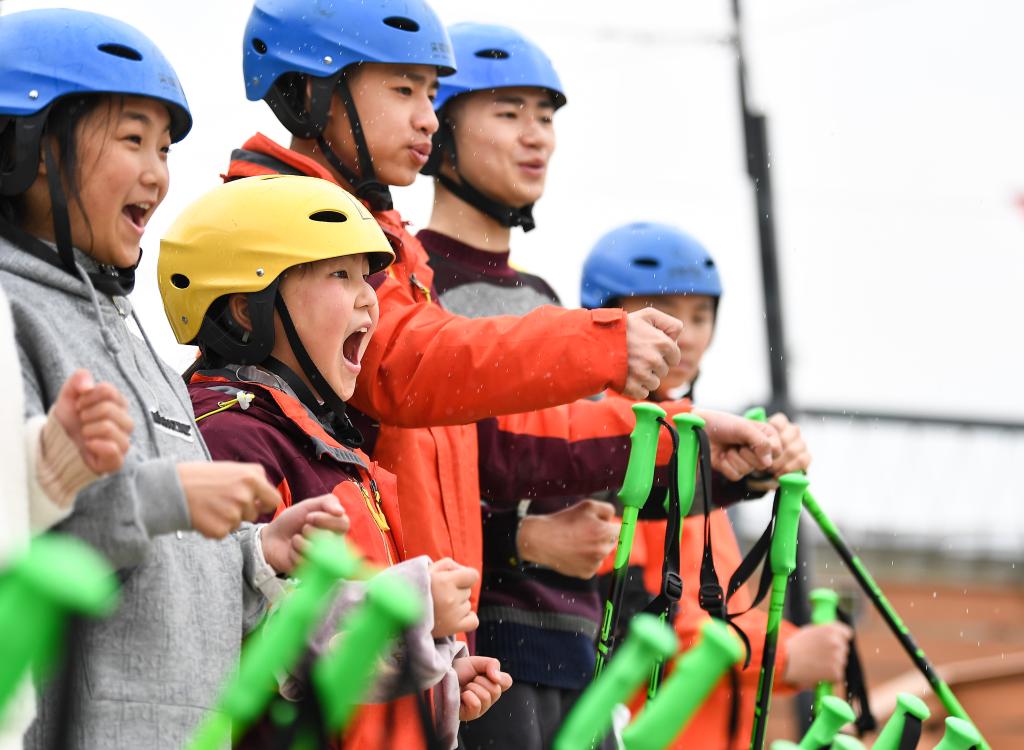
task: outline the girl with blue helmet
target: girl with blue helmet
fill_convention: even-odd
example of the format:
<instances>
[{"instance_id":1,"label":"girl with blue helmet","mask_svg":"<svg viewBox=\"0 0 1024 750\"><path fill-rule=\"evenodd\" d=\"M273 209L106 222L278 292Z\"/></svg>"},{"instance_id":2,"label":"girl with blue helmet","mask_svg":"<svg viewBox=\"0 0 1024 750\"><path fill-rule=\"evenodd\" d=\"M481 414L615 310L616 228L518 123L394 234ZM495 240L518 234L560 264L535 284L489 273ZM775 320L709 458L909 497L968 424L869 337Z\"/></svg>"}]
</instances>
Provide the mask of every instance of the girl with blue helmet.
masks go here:
<instances>
[{"instance_id":1,"label":"girl with blue helmet","mask_svg":"<svg viewBox=\"0 0 1024 750\"><path fill-rule=\"evenodd\" d=\"M652 306L680 319L685 327L678 341L681 357L650 398L656 401L684 395L692 399L702 360L711 342L722 288L718 266L702 243L672 225L653 222L634 222L609 231L598 240L584 262L580 298L585 307L616 305L632 311ZM751 667L731 674L710 696L684 731L670 746L673 750L700 747L740 750L748 745L766 618L761 610L744 611L753 601L745 586L737 591L728 610L744 612L733 620L748 635L752 649ZM797 628L786 621L782 629L778 656L782 678L775 686L780 691L809 688L821 680L841 681L851 632L842 622ZM728 580L743 559L724 505L761 496L765 490L764 482L730 481L716 474L712 487L714 494L707 519L714 541L714 557L721 580ZM798 427L780 413L770 418L783 448L768 471L773 476L807 469L811 459ZM686 523L683 528L680 553L680 574L686 582L701 581L701 565L704 549L704 530L700 523ZM707 614L701 609L698 596L699 586L686 583L675 624L684 643L693 643ZM664 521L641 521L637 532L651 550L660 546L665 534ZM649 584L644 596L650 597L661 574L660 560L649 554L645 572L640 578Z\"/></svg>"},{"instance_id":2,"label":"girl with blue helmet","mask_svg":"<svg viewBox=\"0 0 1024 750\"><path fill-rule=\"evenodd\" d=\"M299 504L260 529L241 522L276 508L281 498L257 464L213 463L196 427L183 382L156 356L128 301L146 225L168 190L167 151L190 130L191 116L177 76L158 48L135 28L102 15L68 10L39 10L0 16L0 284L10 297L28 415L44 415L54 403L60 384L82 366L127 394L127 412L135 427L123 469L96 481L79 494L74 511L56 527L97 547L118 570L123 600L116 614L82 631L78 643L79 657L63 678L67 690L48 689L41 698L39 718L26 737L28 747L180 748L206 709L212 707L222 677L235 666L242 635L262 614L278 573L290 570L289 552L308 515L319 503ZM323 524L342 531L347 520L328 505ZM58 692L72 702L59 711ZM128 318L134 319L142 338L128 328Z\"/></svg>"}]
</instances>

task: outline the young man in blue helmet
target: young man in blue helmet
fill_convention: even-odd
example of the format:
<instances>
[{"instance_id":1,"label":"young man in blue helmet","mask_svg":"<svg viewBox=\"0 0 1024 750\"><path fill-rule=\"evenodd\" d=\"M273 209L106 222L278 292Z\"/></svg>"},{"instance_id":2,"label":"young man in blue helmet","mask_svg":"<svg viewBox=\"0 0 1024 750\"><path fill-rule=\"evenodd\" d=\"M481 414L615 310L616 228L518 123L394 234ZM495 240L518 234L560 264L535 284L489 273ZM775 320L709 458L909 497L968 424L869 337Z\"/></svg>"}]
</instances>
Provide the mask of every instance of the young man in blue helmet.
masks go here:
<instances>
[{"instance_id":1,"label":"young man in blue helmet","mask_svg":"<svg viewBox=\"0 0 1024 750\"><path fill-rule=\"evenodd\" d=\"M251 100L265 99L293 137L288 149L259 134L233 153L227 179L270 173L307 174L336 182L361 196L394 245L397 257L386 278L376 278L381 316L377 333L361 360L362 375L351 403L369 417L361 423L372 458L398 475L404 494L419 497L402 505L403 524L416 532L407 537L408 553L451 558L479 570L482 566L476 420L563 404L609 387L643 398L678 356L675 321L653 310L628 316L620 311L568 311L545 307L521 318L506 317L466 320L442 309L432 291L433 275L422 247L391 205L388 186L410 184L431 153L430 139L438 127L432 101L439 75L451 74L455 66L447 33L432 9L422 1L367 4L353 0L321 3L316 14L302 0L258 0L244 35L246 91ZM769 464L773 437L742 424L723 425L717 436L724 443L751 444L759 462ZM512 480L532 486L555 486L572 478L563 472L545 475L539 471L505 471L507 493L523 496ZM598 474L612 485L624 470L625 454L620 450L618 464L591 469L577 462L577 480L593 482ZM545 418L544 413L519 416L519 435L529 435ZM563 456L574 457L567 424L561 416ZM341 404L333 405L339 433L350 433ZM512 462L516 469L532 458L528 450L516 445L523 462ZM630 422L628 407L607 410ZM723 456L742 464L741 451L729 450Z\"/></svg>"},{"instance_id":2,"label":"young man in blue helmet","mask_svg":"<svg viewBox=\"0 0 1024 750\"><path fill-rule=\"evenodd\" d=\"M635 223L616 228L599 239L585 261L581 285L581 301L584 307L618 305L631 310L654 306L680 319L684 331L678 339L681 357L649 399L656 401L683 396L692 399L703 356L711 342L722 289L718 268L707 250L694 239L669 224ZM739 750L748 745L766 621L765 612L754 608L732 620L750 638L751 665L717 687L671 748L721 748ZM784 622L779 644L780 680L775 684L778 690L808 689L821 680L842 681L850 634L849 627L840 623L799 628ZM724 507L734 502L762 496L765 486L751 486L747 480L732 482L716 472L713 476L711 502L707 519L711 532L715 565L721 581L728 581L743 558ZM684 524L680 549L680 573L685 584L675 624L685 648L693 644L708 613L702 610L698 599L704 543L704 527L697 517ZM774 414L769 421L777 430L783 450L768 471L773 477L807 468L811 459L799 430L782 414ZM649 552L663 544L665 522L641 521L636 535L645 537ZM648 554L645 576L648 592L657 590L661 572L659 556ZM739 589L728 605L729 612L744 612L753 602L747 587ZM705 503L699 483L694 505L702 509Z\"/></svg>"},{"instance_id":3,"label":"young man in blue helmet","mask_svg":"<svg viewBox=\"0 0 1024 750\"><path fill-rule=\"evenodd\" d=\"M428 252L440 301L451 311L470 317L527 313L542 305L561 304L555 292L541 277L515 270L509 263L512 228L533 229L532 207L543 194L549 161L555 149L554 115L568 101L552 62L537 45L512 28L462 22L448 28L459 66L457 73L442 80L435 103L440 123L431 160L424 171L435 177L434 205L429 226L416 235ZM515 430L503 417L478 422L484 516L484 575L479 614L477 652L498 657L515 682L499 707L462 731L468 748L548 748L568 711L592 677L601 610L594 574L618 536L613 505L594 500L527 493L513 510L495 498L502 489L489 481L489 467L508 460L503 436ZM593 457L593 464L610 463L632 425L625 422L575 448ZM563 456L552 450L548 459L557 464Z\"/></svg>"}]
</instances>

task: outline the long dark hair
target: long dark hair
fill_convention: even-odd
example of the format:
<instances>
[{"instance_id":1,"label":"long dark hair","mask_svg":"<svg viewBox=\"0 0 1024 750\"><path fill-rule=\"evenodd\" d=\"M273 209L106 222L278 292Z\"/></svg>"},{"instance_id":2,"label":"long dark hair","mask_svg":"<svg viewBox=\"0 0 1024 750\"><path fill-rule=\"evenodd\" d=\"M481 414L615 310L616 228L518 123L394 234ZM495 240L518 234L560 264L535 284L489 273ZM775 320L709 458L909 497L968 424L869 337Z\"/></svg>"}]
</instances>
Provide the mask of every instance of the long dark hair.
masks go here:
<instances>
[{"instance_id":1,"label":"long dark hair","mask_svg":"<svg viewBox=\"0 0 1024 750\"><path fill-rule=\"evenodd\" d=\"M62 97L52 105L47 115L42 138L51 138L59 160L61 177L68 199L78 206L88 226L89 220L81 200L81 193L78 144L79 124L104 102L109 103L112 113L117 106L123 106L123 97L113 97L101 93ZM25 217L24 194L12 196L0 196L0 218L17 225L21 224ZM14 134L15 124L12 118L0 132L0 169L8 169L16 159Z\"/></svg>"}]
</instances>

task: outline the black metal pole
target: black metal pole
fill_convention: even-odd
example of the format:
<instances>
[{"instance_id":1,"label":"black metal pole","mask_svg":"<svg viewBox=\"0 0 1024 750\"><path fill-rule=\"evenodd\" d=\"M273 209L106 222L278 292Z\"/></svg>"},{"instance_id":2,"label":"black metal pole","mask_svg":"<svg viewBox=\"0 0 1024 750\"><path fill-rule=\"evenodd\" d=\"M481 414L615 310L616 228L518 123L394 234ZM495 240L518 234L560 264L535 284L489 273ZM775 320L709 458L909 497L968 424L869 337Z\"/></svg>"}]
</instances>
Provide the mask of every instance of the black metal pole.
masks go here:
<instances>
[{"instance_id":1,"label":"black metal pole","mask_svg":"<svg viewBox=\"0 0 1024 750\"><path fill-rule=\"evenodd\" d=\"M768 403L769 414L779 411L793 416L788 381L781 287L776 244L776 232L771 180L767 122L765 114L751 110L747 94L746 62L743 41L741 0L731 0L734 23L738 89L743 127L747 172L754 188L765 312L771 394ZM802 534L797 546L797 566L788 586L787 618L796 625L805 625L810 619L807 578L810 566ZM806 690L797 697L797 719L803 733L810 725L814 694Z\"/></svg>"}]
</instances>

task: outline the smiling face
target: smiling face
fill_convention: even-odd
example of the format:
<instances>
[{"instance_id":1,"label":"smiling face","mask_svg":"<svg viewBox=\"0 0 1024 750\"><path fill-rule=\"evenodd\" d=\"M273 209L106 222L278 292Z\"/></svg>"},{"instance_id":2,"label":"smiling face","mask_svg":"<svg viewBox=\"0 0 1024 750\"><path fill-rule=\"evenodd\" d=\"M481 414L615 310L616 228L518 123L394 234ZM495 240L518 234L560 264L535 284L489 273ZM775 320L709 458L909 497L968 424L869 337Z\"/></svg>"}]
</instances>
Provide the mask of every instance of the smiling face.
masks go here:
<instances>
[{"instance_id":1,"label":"smiling face","mask_svg":"<svg viewBox=\"0 0 1024 750\"><path fill-rule=\"evenodd\" d=\"M372 159L377 179L385 185L404 186L412 184L431 152L431 137L439 125L432 105L438 86L437 70L432 66L365 63L351 69L345 74ZM323 135L344 164L358 172L358 158L347 113L339 95L332 98L329 120Z\"/></svg>"},{"instance_id":2,"label":"smiling face","mask_svg":"<svg viewBox=\"0 0 1024 750\"><path fill-rule=\"evenodd\" d=\"M296 329L310 357L334 391L344 401L353 395L362 357L378 322L377 294L367 281L369 274L369 263L366 255L359 254L318 261L291 269L282 277L279 292L285 302ZM279 315L274 312L275 343L271 354L295 372L308 386L313 387L302 371L287 339Z\"/></svg>"},{"instance_id":3,"label":"smiling face","mask_svg":"<svg viewBox=\"0 0 1024 750\"><path fill-rule=\"evenodd\" d=\"M501 203L519 208L535 203L543 195L548 164L556 145L553 119L555 108L550 94L546 90L532 87L513 87L486 91L478 91L458 96L447 105L448 115L453 127L459 171L467 182ZM446 159L442 168L447 175L453 176L450 161Z\"/></svg>"},{"instance_id":4,"label":"smiling face","mask_svg":"<svg viewBox=\"0 0 1024 750\"><path fill-rule=\"evenodd\" d=\"M702 295L686 295L674 294L627 297L620 300L620 306L629 313L651 306L683 322L683 331L677 341L681 355L680 362L669 370L654 395L662 399L668 397L670 392L694 381L699 372L701 360L710 344L713 335L716 309L714 297Z\"/></svg>"},{"instance_id":5,"label":"smiling face","mask_svg":"<svg viewBox=\"0 0 1024 750\"><path fill-rule=\"evenodd\" d=\"M76 154L74 176L78 189L78 200L74 199L74 191L65 185L73 244L101 263L122 267L135 266L139 257L139 244L147 223L166 195L169 184L167 157L170 145L170 117L165 105L151 99L139 97L106 98L80 120L75 130ZM27 206L25 228L30 232L50 241L54 239L45 164L41 158L39 177L26 196Z\"/></svg>"}]
</instances>

